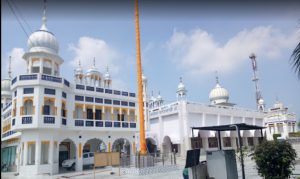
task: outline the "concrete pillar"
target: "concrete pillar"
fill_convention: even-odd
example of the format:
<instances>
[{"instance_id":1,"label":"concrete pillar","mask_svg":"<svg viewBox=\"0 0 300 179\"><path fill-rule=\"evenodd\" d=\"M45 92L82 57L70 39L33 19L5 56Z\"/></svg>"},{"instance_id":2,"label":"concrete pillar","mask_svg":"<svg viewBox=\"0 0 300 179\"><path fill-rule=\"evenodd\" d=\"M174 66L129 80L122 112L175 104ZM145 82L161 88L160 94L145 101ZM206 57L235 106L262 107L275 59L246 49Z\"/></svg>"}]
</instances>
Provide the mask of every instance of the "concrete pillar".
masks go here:
<instances>
[{"instance_id":1,"label":"concrete pillar","mask_svg":"<svg viewBox=\"0 0 300 179\"><path fill-rule=\"evenodd\" d=\"M52 140L50 140L49 149L49 156L48 154L49 158L48 156L49 162L49 164L53 164L55 162L53 160L54 156L53 158L54 152L54 141Z\"/></svg>"},{"instance_id":2,"label":"concrete pillar","mask_svg":"<svg viewBox=\"0 0 300 179\"><path fill-rule=\"evenodd\" d=\"M26 142L24 142L23 157L23 162L22 162L24 166L27 165L28 161L27 163L28 159L28 143Z\"/></svg>"},{"instance_id":3,"label":"concrete pillar","mask_svg":"<svg viewBox=\"0 0 300 179\"><path fill-rule=\"evenodd\" d=\"M33 59L29 58L28 71L29 74L33 73L32 72L32 60Z\"/></svg>"},{"instance_id":4,"label":"concrete pillar","mask_svg":"<svg viewBox=\"0 0 300 179\"><path fill-rule=\"evenodd\" d=\"M55 66L53 59L51 62L51 75L54 76Z\"/></svg>"},{"instance_id":5,"label":"concrete pillar","mask_svg":"<svg viewBox=\"0 0 300 179\"><path fill-rule=\"evenodd\" d=\"M83 170L83 166L82 155L82 150L83 148L82 143L78 143L76 153L76 172L81 171Z\"/></svg>"},{"instance_id":6,"label":"concrete pillar","mask_svg":"<svg viewBox=\"0 0 300 179\"><path fill-rule=\"evenodd\" d=\"M44 61L41 57L40 59L40 73L43 74L43 67Z\"/></svg>"},{"instance_id":7,"label":"concrete pillar","mask_svg":"<svg viewBox=\"0 0 300 179\"><path fill-rule=\"evenodd\" d=\"M41 161L41 143L38 139L35 144L35 165L40 165Z\"/></svg>"}]
</instances>

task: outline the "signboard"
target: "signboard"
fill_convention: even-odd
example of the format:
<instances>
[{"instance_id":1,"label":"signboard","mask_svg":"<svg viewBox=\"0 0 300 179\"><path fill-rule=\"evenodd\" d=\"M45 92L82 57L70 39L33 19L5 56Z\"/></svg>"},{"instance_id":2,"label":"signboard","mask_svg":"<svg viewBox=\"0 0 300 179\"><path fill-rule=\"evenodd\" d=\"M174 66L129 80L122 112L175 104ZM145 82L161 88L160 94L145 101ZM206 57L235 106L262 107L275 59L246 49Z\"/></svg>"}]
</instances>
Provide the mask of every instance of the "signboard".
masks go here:
<instances>
[{"instance_id":1,"label":"signboard","mask_svg":"<svg viewBox=\"0 0 300 179\"><path fill-rule=\"evenodd\" d=\"M95 152L94 155L94 165L95 167L110 166L116 166L120 165L120 153L118 152Z\"/></svg>"}]
</instances>

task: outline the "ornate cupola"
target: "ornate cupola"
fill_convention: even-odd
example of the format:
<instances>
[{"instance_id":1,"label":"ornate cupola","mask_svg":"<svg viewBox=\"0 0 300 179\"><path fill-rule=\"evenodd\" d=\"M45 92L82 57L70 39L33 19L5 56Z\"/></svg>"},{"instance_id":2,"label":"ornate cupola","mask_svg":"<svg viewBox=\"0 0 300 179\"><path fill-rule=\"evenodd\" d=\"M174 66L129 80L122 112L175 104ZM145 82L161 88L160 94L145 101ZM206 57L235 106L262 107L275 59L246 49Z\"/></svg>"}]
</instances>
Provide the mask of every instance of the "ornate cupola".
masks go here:
<instances>
[{"instance_id":1,"label":"ornate cupola","mask_svg":"<svg viewBox=\"0 0 300 179\"><path fill-rule=\"evenodd\" d=\"M112 82L111 76L110 75L108 65L106 68L106 72L104 76L104 88L111 88Z\"/></svg>"},{"instance_id":2,"label":"ornate cupola","mask_svg":"<svg viewBox=\"0 0 300 179\"><path fill-rule=\"evenodd\" d=\"M87 71L85 76L86 80L86 85L95 86L101 87L102 75L100 72L96 67L95 62L95 57L93 61L93 66L89 69Z\"/></svg>"},{"instance_id":3,"label":"ornate cupola","mask_svg":"<svg viewBox=\"0 0 300 179\"><path fill-rule=\"evenodd\" d=\"M60 76L60 69L59 71L60 66L63 62L63 59L58 55L59 49L58 41L57 40L54 34L48 30L46 22L47 22L46 11L46 3L44 6L44 11L42 19L42 25L40 29L34 32L29 36L27 44L28 48L28 51L23 55L23 59L25 59L27 63L27 73L31 74L32 73L38 73L56 76Z\"/></svg>"},{"instance_id":4,"label":"ornate cupola","mask_svg":"<svg viewBox=\"0 0 300 179\"><path fill-rule=\"evenodd\" d=\"M184 99L185 101L186 97L187 91L183 82L182 77L180 77L180 81L178 85L176 93L177 95L177 100L182 100Z\"/></svg>"}]
</instances>

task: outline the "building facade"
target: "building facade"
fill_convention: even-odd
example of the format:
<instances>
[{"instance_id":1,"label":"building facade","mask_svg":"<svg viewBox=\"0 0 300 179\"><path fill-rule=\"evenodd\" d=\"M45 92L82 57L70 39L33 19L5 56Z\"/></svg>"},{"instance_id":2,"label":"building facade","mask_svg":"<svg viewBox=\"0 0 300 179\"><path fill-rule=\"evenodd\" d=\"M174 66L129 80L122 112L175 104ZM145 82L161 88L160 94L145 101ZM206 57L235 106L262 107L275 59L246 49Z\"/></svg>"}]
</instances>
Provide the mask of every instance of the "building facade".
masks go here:
<instances>
[{"instance_id":1,"label":"building facade","mask_svg":"<svg viewBox=\"0 0 300 179\"><path fill-rule=\"evenodd\" d=\"M191 127L197 127L223 125L229 124L242 123L253 125L264 126L264 117L265 113L260 111L240 108L234 106L235 104L229 102L229 92L219 84L218 77L216 85L210 92L209 97L211 104L204 104L192 102L187 100L187 91L181 79L176 91L177 101L172 103L166 104L161 103L162 99L151 97L149 103L149 124L150 124L147 138L152 144L157 146L157 149L165 153L174 151L178 153L182 156L185 156L187 150L194 148L201 148L201 151L212 150L216 150L218 147L217 135L212 131L194 131L194 139L192 132ZM221 132L222 142L222 148L227 149L236 148L237 144L237 136L236 131L227 131L225 132ZM260 131L251 130L249 131L242 131L242 144L245 146L253 146L257 144L261 135Z\"/></svg>"},{"instance_id":2,"label":"building facade","mask_svg":"<svg viewBox=\"0 0 300 179\"><path fill-rule=\"evenodd\" d=\"M129 155L135 153L135 133L140 129L137 122L136 103L136 94L131 92L112 88L112 79L107 68L106 72L103 74L96 68L95 61L91 68L87 69L85 73L79 63L74 73L74 84L60 75L61 67L64 61L59 55L59 47L58 42L54 34L47 29L46 22L46 14L44 10L41 28L30 35L28 42L28 49L23 57L26 62L27 74L18 75L10 79L6 79L1 82L1 103L2 117L1 154L6 157L1 157L2 164L6 164L10 170L18 171L20 175L55 174L60 172L60 166L63 160L68 159L76 159L76 171L81 171L83 168L83 152L109 151L121 151Z\"/></svg>"},{"instance_id":3,"label":"building facade","mask_svg":"<svg viewBox=\"0 0 300 179\"><path fill-rule=\"evenodd\" d=\"M266 132L268 141L269 140L273 140L273 135L275 134L282 139L286 139L289 138L289 133L293 133L298 131L297 128L297 123L295 114L288 112L288 108L281 102L277 100L274 104L273 107L268 110L268 112L265 117L265 125L267 128Z\"/></svg>"}]
</instances>

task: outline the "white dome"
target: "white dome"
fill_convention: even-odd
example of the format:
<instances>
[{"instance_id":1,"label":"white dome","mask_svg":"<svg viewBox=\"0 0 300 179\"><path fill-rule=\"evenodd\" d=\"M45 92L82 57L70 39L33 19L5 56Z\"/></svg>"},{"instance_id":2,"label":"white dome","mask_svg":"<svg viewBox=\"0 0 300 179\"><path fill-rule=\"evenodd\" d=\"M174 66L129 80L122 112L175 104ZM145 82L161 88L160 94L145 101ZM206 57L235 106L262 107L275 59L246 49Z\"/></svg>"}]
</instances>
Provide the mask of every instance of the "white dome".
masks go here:
<instances>
[{"instance_id":1,"label":"white dome","mask_svg":"<svg viewBox=\"0 0 300 179\"><path fill-rule=\"evenodd\" d=\"M11 83L10 79L3 79L1 82L1 95L10 95L11 93L11 88L10 90Z\"/></svg>"},{"instance_id":2,"label":"white dome","mask_svg":"<svg viewBox=\"0 0 300 179\"><path fill-rule=\"evenodd\" d=\"M105 80L110 80L110 75L107 71L104 76Z\"/></svg>"},{"instance_id":3,"label":"white dome","mask_svg":"<svg viewBox=\"0 0 300 179\"><path fill-rule=\"evenodd\" d=\"M156 98L157 101L161 101L162 100L162 96L159 94Z\"/></svg>"},{"instance_id":4,"label":"white dome","mask_svg":"<svg viewBox=\"0 0 300 179\"><path fill-rule=\"evenodd\" d=\"M261 106L262 105L264 104L264 101L261 97L258 102Z\"/></svg>"},{"instance_id":5,"label":"white dome","mask_svg":"<svg viewBox=\"0 0 300 179\"><path fill-rule=\"evenodd\" d=\"M50 32L46 30L42 30L44 28L41 28L41 30L35 31L35 32L31 34L27 42L28 48L29 48L29 52L38 52L43 51L54 54L58 54L59 48L58 42L55 36Z\"/></svg>"},{"instance_id":6,"label":"white dome","mask_svg":"<svg viewBox=\"0 0 300 179\"><path fill-rule=\"evenodd\" d=\"M214 104L222 103L226 102L224 103L228 102L229 96L229 94L227 90L219 85L218 83L211 91L209 95L209 97L210 101Z\"/></svg>"},{"instance_id":7,"label":"white dome","mask_svg":"<svg viewBox=\"0 0 300 179\"><path fill-rule=\"evenodd\" d=\"M98 70L97 68L93 67L87 70L86 75L94 75L101 76L101 74Z\"/></svg>"},{"instance_id":8,"label":"white dome","mask_svg":"<svg viewBox=\"0 0 300 179\"><path fill-rule=\"evenodd\" d=\"M147 82L147 78L143 73L142 75L142 80L143 82Z\"/></svg>"}]
</instances>

